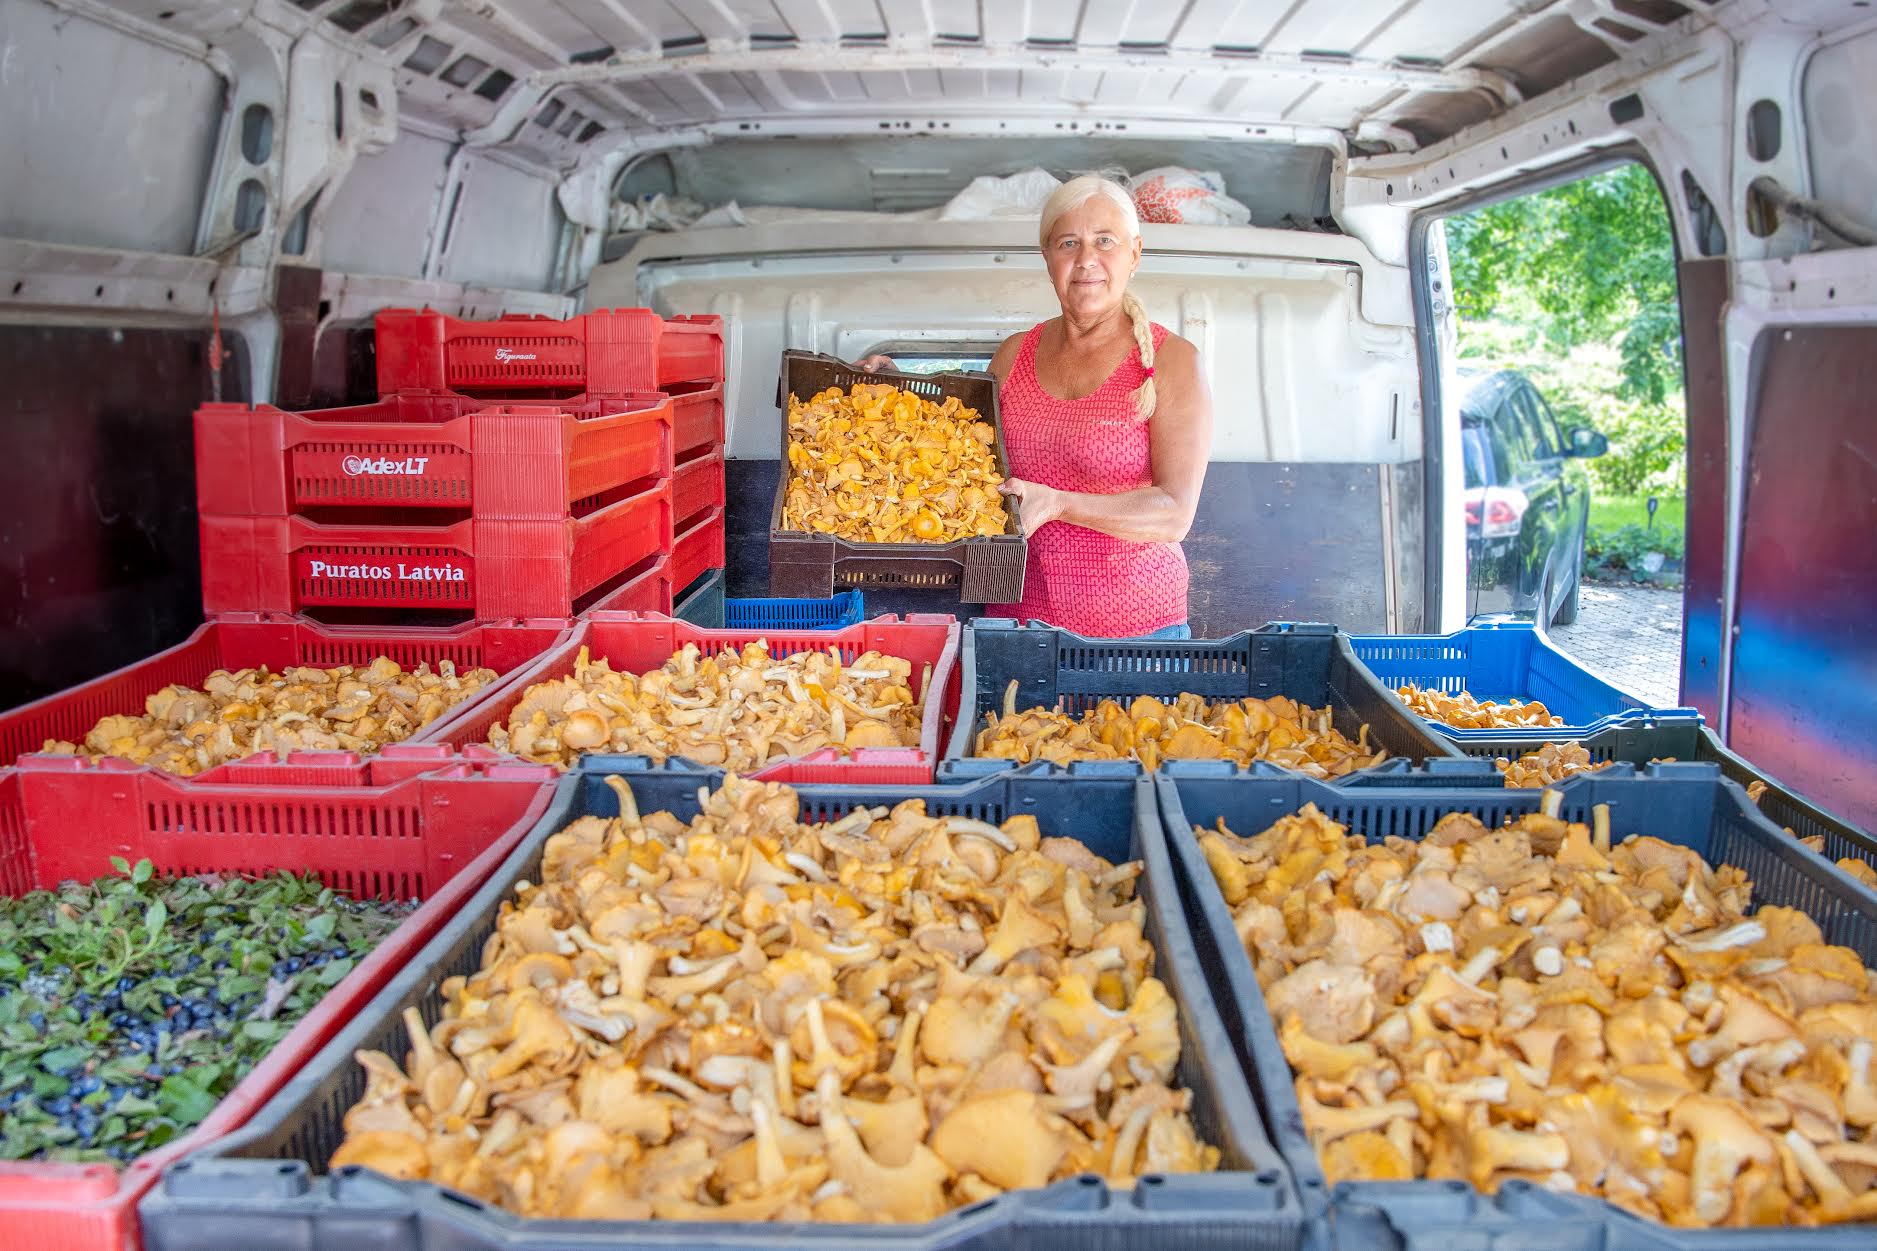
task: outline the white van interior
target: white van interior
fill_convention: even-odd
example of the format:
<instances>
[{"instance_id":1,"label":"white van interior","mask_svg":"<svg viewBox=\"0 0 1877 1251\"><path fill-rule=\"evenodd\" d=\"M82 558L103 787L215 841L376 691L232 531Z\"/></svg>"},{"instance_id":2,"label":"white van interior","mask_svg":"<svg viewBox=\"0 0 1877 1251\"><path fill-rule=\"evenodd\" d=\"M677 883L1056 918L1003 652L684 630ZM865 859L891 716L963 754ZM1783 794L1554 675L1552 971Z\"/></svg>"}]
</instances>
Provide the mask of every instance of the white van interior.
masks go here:
<instances>
[{"instance_id":1,"label":"white van interior","mask_svg":"<svg viewBox=\"0 0 1877 1251\"><path fill-rule=\"evenodd\" d=\"M1440 216L1622 159L1644 161L1664 188L1680 249L1690 457L1684 697L1780 776L1849 778L1877 763L1877 671L1861 635L1877 594L1877 459L1867 399L1877 387L1877 11L1861 0L1076 0L1011 4L918 0L0 0L0 372L11 451L2 469L0 668L8 704L98 673L181 638L198 617L189 414L208 395L301 405L343 403L370 390L370 316L381 307L425 305L468 318L637 304L726 317L730 594L765 594L767 525L778 452L775 363L782 348L969 361L1052 312L1029 216L945 218L942 209L979 176L1175 166L1217 172L1250 219L1239 225L1148 223L1139 291L1151 315L1200 347L1216 409L1211 471L1189 549L1194 632L1213 636L1271 619L1330 620L1356 631L1437 631L1465 624L1448 284Z\"/></svg>"}]
</instances>

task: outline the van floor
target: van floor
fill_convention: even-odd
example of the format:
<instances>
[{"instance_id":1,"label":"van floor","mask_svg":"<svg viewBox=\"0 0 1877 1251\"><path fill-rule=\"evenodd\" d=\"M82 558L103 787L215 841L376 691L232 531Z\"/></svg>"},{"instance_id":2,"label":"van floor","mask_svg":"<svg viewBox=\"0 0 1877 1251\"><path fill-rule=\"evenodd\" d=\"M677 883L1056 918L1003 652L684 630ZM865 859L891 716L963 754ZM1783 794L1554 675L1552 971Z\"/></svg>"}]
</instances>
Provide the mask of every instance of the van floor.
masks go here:
<instances>
[{"instance_id":1,"label":"van floor","mask_svg":"<svg viewBox=\"0 0 1877 1251\"><path fill-rule=\"evenodd\" d=\"M1680 589L1584 583L1581 588L1578 620L1570 626L1554 625L1548 633L1554 645L1620 689L1658 707L1679 706L1683 594Z\"/></svg>"}]
</instances>

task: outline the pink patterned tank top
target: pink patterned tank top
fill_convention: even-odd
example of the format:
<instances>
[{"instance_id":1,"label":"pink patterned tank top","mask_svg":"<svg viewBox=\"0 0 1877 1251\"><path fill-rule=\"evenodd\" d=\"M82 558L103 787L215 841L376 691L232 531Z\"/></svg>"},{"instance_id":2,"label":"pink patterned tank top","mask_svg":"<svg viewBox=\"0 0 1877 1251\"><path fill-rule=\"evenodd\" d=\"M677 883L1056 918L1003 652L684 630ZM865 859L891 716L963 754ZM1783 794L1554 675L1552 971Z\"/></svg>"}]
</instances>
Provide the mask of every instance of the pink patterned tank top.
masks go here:
<instances>
[{"instance_id":1,"label":"pink patterned tank top","mask_svg":"<svg viewBox=\"0 0 1877 1251\"><path fill-rule=\"evenodd\" d=\"M1045 392L1036 375L1035 356L1042 326L1025 334L1018 356L998 393L1004 441L1012 476L1062 490L1114 495L1152 485L1150 423L1137 417L1131 393L1146 379L1138 350L1132 352L1095 392L1078 400L1062 400ZM1039 620L1086 635L1109 638L1138 636L1187 621L1188 567L1179 543L1134 543L1060 520L1049 523L1030 535L1022 602L986 606L991 615ZM1164 326L1150 327L1156 352L1169 332Z\"/></svg>"}]
</instances>

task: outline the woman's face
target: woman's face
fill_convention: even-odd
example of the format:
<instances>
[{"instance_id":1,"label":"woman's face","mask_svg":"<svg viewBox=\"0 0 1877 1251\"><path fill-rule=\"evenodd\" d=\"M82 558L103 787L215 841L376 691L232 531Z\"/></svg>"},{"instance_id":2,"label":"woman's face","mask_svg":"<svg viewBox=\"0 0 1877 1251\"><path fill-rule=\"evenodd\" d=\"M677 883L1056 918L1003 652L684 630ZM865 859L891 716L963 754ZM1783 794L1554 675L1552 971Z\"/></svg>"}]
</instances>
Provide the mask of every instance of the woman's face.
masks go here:
<instances>
[{"instance_id":1,"label":"woman's face","mask_svg":"<svg viewBox=\"0 0 1877 1251\"><path fill-rule=\"evenodd\" d=\"M1141 254L1142 240L1130 236L1121 208L1106 197L1097 194L1056 220L1044 249L1047 268L1065 314L1079 318L1096 318L1118 307Z\"/></svg>"}]
</instances>

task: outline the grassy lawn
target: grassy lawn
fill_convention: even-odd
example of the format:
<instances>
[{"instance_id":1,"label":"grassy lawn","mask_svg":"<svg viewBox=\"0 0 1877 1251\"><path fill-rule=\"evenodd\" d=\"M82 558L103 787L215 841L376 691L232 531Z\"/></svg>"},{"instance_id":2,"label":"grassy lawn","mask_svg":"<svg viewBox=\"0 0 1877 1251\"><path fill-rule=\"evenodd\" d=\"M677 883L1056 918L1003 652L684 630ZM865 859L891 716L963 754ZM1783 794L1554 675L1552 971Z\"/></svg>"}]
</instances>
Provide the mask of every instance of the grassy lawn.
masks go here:
<instances>
[{"instance_id":1,"label":"grassy lawn","mask_svg":"<svg viewBox=\"0 0 1877 1251\"><path fill-rule=\"evenodd\" d=\"M1588 523L1593 527L1612 529L1628 524L1647 526L1648 520L1645 497L1614 496L1596 491L1593 487ZM1679 497L1661 496L1654 526L1680 531L1685 528L1685 500Z\"/></svg>"}]
</instances>

